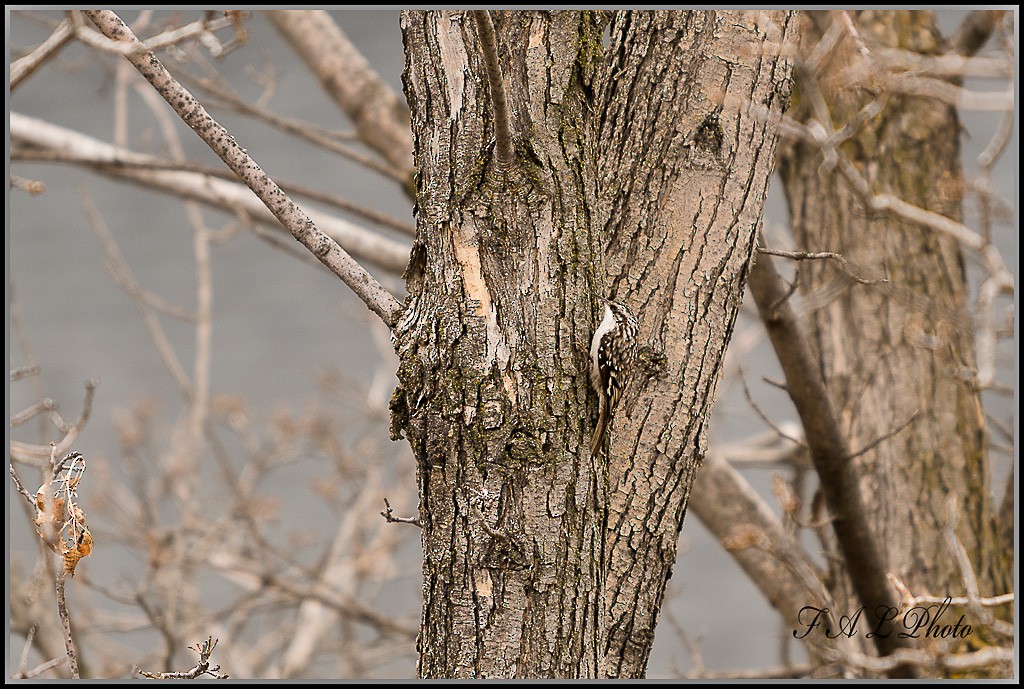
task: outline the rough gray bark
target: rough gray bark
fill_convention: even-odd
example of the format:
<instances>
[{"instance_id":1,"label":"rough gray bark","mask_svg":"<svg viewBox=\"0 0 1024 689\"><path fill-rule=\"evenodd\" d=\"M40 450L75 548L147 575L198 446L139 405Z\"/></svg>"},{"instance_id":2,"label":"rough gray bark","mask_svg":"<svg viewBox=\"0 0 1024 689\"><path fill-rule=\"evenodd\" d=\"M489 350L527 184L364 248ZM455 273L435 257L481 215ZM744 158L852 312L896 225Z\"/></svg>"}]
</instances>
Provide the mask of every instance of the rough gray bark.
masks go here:
<instances>
[{"instance_id":1,"label":"rough gray bark","mask_svg":"<svg viewBox=\"0 0 1024 689\"><path fill-rule=\"evenodd\" d=\"M393 408L396 431L407 434L418 461L423 537L424 595L418 666L422 677L568 677L643 676L691 482L704 451L708 415L742 291L773 160L776 131L763 112L779 112L788 97L788 51L795 39L792 12L623 12L616 15L607 52L602 43L603 17L590 12L492 12L513 140L513 165L496 165L492 102L477 24L462 12L404 12L402 22L407 56L406 89L412 112L418 178L417 239L407 277L411 303L396 335L401 364ZM625 394L607 457L590 460L587 443L597 400L588 389L587 353L600 298L614 293L640 316L647 351L645 372Z\"/></svg>"},{"instance_id":2,"label":"rough gray bark","mask_svg":"<svg viewBox=\"0 0 1024 689\"><path fill-rule=\"evenodd\" d=\"M960 246L950 237L882 213L873 214L839 174L824 172L818 148L797 142L780 162L797 242L806 250L842 252L855 272L871 277L888 276L889 283L866 285L855 282L831 261L805 261L797 268L800 285L809 302L808 329L819 372L830 389L852 450L875 446L854 459L867 512L875 515L871 525L890 570L916 594L958 595L965 592L961 574L945 542L950 498L956 499L960 516L957 534L968 550L985 596L1011 590L1012 556L1000 546L989 484L984 422L978 390L971 377L975 367L971 318L966 307L968 288ZM927 98L891 96L879 114L841 148L876 194L889 193L919 207L960 220L963 191L956 110ZM938 52L941 40L930 12L856 12L856 28L868 47L898 47L926 54ZM824 96L832 113L830 126L841 127L867 103L865 95L851 93L830 76L848 65L856 48L842 41L822 69ZM837 600L851 601L843 572L836 572ZM809 45L820 34L812 30Z\"/></svg>"},{"instance_id":3,"label":"rough gray bark","mask_svg":"<svg viewBox=\"0 0 1024 689\"><path fill-rule=\"evenodd\" d=\"M597 30L592 17L578 13L497 13L498 50L504 55L512 129L517 137L517 164L509 171L496 171L490 145L494 134L482 54L473 17L463 12L404 12L402 21L407 57L406 88L412 111L418 173L417 242L408 282L419 317L399 333L401 387L393 405L419 461L424 589L419 668L422 677L595 677L600 659L601 624L603 476L586 451L588 424L580 422L589 402L585 354L592 326L596 273L589 215L594 192L583 183L593 177L581 135L585 99L576 61L583 35Z\"/></svg>"}]
</instances>

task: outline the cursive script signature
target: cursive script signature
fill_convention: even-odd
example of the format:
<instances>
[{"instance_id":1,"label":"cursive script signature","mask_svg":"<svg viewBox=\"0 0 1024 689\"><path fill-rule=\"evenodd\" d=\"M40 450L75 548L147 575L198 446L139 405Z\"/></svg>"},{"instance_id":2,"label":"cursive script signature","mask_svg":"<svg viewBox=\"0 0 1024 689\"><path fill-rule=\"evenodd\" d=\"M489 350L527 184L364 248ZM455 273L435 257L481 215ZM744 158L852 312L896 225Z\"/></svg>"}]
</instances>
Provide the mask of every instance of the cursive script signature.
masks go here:
<instances>
[{"instance_id":1,"label":"cursive script signature","mask_svg":"<svg viewBox=\"0 0 1024 689\"><path fill-rule=\"evenodd\" d=\"M953 624L943 623L942 618L950 606L951 598L947 597L942 603L911 607L901 617L899 607L878 606L875 611L875 622L873 628L866 627L865 638L886 638L895 632L899 638L965 638L974 632L970 624L965 624L963 615ZM843 636L851 638L861 630L864 607L859 608L851 615L843 615L833 622L830 609L804 605L798 615L798 621L804 628L792 630L794 638L803 639L817 629L831 639Z\"/></svg>"}]
</instances>

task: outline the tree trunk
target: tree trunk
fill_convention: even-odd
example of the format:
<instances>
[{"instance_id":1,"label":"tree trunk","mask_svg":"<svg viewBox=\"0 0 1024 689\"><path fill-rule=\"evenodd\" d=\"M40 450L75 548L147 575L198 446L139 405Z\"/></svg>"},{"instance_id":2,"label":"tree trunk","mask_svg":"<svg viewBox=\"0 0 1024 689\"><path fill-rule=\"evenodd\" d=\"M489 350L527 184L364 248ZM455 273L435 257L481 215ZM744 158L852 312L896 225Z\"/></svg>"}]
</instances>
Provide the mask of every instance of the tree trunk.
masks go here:
<instances>
[{"instance_id":1,"label":"tree trunk","mask_svg":"<svg viewBox=\"0 0 1024 689\"><path fill-rule=\"evenodd\" d=\"M774 120L790 99L790 56L797 43L796 13L783 11L617 12L600 99L602 103L598 150L603 222L607 230L609 283L635 307L649 356L649 375L627 392L613 430L609 463L608 576L606 676L639 677L644 674L665 589L677 557L677 546L690 488L706 451L707 425L721 372L722 358L733 329L773 167L776 136Z\"/></svg>"},{"instance_id":2,"label":"tree trunk","mask_svg":"<svg viewBox=\"0 0 1024 689\"><path fill-rule=\"evenodd\" d=\"M402 19L418 176L417 237L406 279L411 301L395 337L402 364L393 405L395 432L407 434L418 463L423 553L423 599L418 671L422 677L590 677L643 675L692 480L704 450L707 420L742 290L774 155L775 130L763 113L779 111L788 95L787 45L796 37L790 12L625 12L616 14L610 48L602 46L603 15L586 12L493 12L502 78L489 83L479 17L462 12L409 12ZM601 298L613 294L641 317L645 367L628 389L611 432L610 457L589 458L589 438L597 405L588 383L588 350ZM494 105L498 82L504 86L513 143L513 162L502 164L502 128Z\"/></svg>"},{"instance_id":3,"label":"tree trunk","mask_svg":"<svg viewBox=\"0 0 1024 689\"><path fill-rule=\"evenodd\" d=\"M889 569L916 595L964 595L964 580L946 539L953 503L958 521L956 533L967 550L985 596L1011 590L1012 556L1000 548L989 482L984 423L975 372L972 321L966 307L968 288L960 245L949 236L871 209L836 171L824 168L820 148L800 141L787 149L780 163L797 243L806 251L838 251L850 262L847 269L831 261L801 261L797 277L806 300L808 328L822 377L831 392L853 452L871 447L855 458L867 511L877 515L873 525ZM959 220L963 193L957 115L953 107L925 97L890 95L881 111L840 147L875 194L889 193L917 206ZM852 13L860 36L870 50L891 46L926 54L938 53L940 38L930 11ZM840 129L868 104L870 96L847 89L837 75L859 57L853 38L845 34L820 70L822 94L831 114L826 126ZM858 605L842 572L835 571L836 601L854 611ZM800 81L801 117L822 117L811 109L816 96ZM803 52L807 54L821 35L821 28L809 30ZM869 279L888 278L888 283L861 284L850 273Z\"/></svg>"}]
</instances>

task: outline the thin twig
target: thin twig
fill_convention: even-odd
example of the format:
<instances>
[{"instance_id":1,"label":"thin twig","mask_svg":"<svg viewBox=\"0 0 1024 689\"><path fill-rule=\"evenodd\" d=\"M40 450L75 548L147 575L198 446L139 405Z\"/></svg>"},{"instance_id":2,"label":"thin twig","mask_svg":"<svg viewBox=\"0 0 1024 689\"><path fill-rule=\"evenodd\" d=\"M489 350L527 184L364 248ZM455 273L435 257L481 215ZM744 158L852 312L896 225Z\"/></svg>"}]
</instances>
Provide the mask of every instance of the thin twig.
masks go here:
<instances>
[{"instance_id":1,"label":"thin twig","mask_svg":"<svg viewBox=\"0 0 1024 689\"><path fill-rule=\"evenodd\" d=\"M757 247L758 253L768 254L799 261L806 260L830 259L838 261L842 266L844 272L857 282L866 285L873 285L890 282L887 277L872 279L864 278L853 272L849 268L848 260L841 254L833 252L804 252L788 251L763 247Z\"/></svg>"},{"instance_id":2,"label":"thin twig","mask_svg":"<svg viewBox=\"0 0 1024 689\"><path fill-rule=\"evenodd\" d=\"M158 295L142 287L128 267L127 262L102 218L91 196L82 187L80 194L82 206L90 225L101 242L108 260L109 272L117 284L134 298L141 300L153 310L187 323L195 323L197 319L196 314L169 302Z\"/></svg>"},{"instance_id":3,"label":"thin twig","mask_svg":"<svg viewBox=\"0 0 1024 689\"><path fill-rule=\"evenodd\" d=\"M11 417L9 424L10 429L16 427L26 422L41 413L56 409L56 403L50 398L45 398Z\"/></svg>"},{"instance_id":4,"label":"thin twig","mask_svg":"<svg viewBox=\"0 0 1024 689\"><path fill-rule=\"evenodd\" d=\"M194 679L207 673L217 679L226 679L230 677L226 674L221 674L219 665L210 666L210 658L219 641L209 637L201 644L197 644L188 648L199 654L200 660L196 666L187 671L181 672L164 672L154 673L139 670L139 674L152 679Z\"/></svg>"},{"instance_id":5,"label":"thin twig","mask_svg":"<svg viewBox=\"0 0 1024 689\"><path fill-rule=\"evenodd\" d=\"M773 422L754 400L746 380L742 367L740 367L738 372L746 400L751 408L763 422L767 425L780 437L794 444L799 447L807 447L804 440L789 434Z\"/></svg>"},{"instance_id":6,"label":"thin twig","mask_svg":"<svg viewBox=\"0 0 1024 689\"><path fill-rule=\"evenodd\" d=\"M38 375L40 369L35 365L31 365L29 366L21 367L10 369L10 382L14 382L24 377Z\"/></svg>"},{"instance_id":7,"label":"thin twig","mask_svg":"<svg viewBox=\"0 0 1024 689\"><path fill-rule=\"evenodd\" d=\"M35 505L35 498L27 491L16 472L13 462L9 463L9 472L17 490L27 501L31 505Z\"/></svg>"},{"instance_id":8,"label":"thin twig","mask_svg":"<svg viewBox=\"0 0 1024 689\"><path fill-rule=\"evenodd\" d=\"M86 391L82 411L77 421L66 429L67 431L59 443L52 443L48 446L26 443L13 440L9 441L9 453L11 458L26 463L38 465L40 460L60 454L66 453L78 436L91 414L92 402L95 390L99 383L95 380L87 380L85 384Z\"/></svg>"},{"instance_id":9,"label":"thin twig","mask_svg":"<svg viewBox=\"0 0 1024 689\"><path fill-rule=\"evenodd\" d=\"M34 624L29 629L26 635L21 657L19 663L19 672L24 672L27 668L28 657L37 628Z\"/></svg>"},{"instance_id":10,"label":"thin twig","mask_svg":"<svg viewBox=\"0 0 1024 689\"><path fill-rule=\"evenodd\" d=\"M497 162L499 170L508 170L514 162L508 104L498 52L494 26L489 10L474 10L473 14L477 25L487 75L495 133Z\"/></svg>"},{"instance_id":11,"label":"thin twig","mask_svg":"<svg viewBox=\"0 0 1024 689\"><path fill-rule=\"evenodd\" d=\"M58 656L47 661L39 665L32 669L17 673L11 679L32 679L67 662L67 657Z\"/></svg>"},{"instance_id":12,"label":"thin twig","mask_svg":"<svg viewBox=\"0 0 1024 689\"><path fill-rule=\"evenodd\" d=\"M321 231L303 210L297 206L228 133L163 66L154 54L133 52L144 48L129 28L114 12L107 10L88 10L84 13L109 37L130 48L132 52L125 56L156 89L178 114L247 185L293 235L340 278L391 328L396 323L402 307L395 297L332 239Z\"/></svg>"},{"instance_id":13,"label":"thin twig","mask_svg":"<svg viewBox=\"0 0 1024 689\"><path fill-rule=\"evenodd\" d=\"M894 429L870 442L862 448L851 453L848 459L854 459L872 450L885 441L897 435L911 424L917 417L920 411L916 411L904 422L896 426Z\"/></svg>"},{"instance_id":14,"label":"thin twig","mask_svg":"<svg viewBox=\"0 0 1024 689\"><path fill-rule=\"evenodd\" d=\"M11 679L30 679L40 675L47 671L60 665L67 659L63 656L59 656L43 663L30 670L27 666L29 653L31 649L38 628L34 625L28 629L17 671L11 675Z\"/></svg>"},{"instance_id":15,"label":"thin twig","mask_svg":"<svg viewBox=\"0 0 1024 689\"><path fill-rule=\"evenodd\" d=\"M422 528L422 524L419 517L400 517L394 516L392 508L387 498L385 496L384 501L386 506L386 510L380 513L388 523L405 523L412 524L418 527Z\"/></svg>"},{"instance_id":16,"label":"thin twig","mask_svg":"<svg viewBox=\"0 0 1024 689\"><path fill-rule=\"evenodd\" d=\"M183 72L180 76L182 82L201 88L212 100L211 104L215 107L222 107L263 121L288 133L305 138L308 133L314 134L320 139L327 139L333 141L350 141L359 139L358 133L346 130L334 130L321 127L312 123L276 113L260 105L255 105L240 97L227 82L214 73L204 78Z\"/></svg>"},{"instance_id":17,"label":"thin twig","mask_svg":"<svg viewBox=\"0 0 1024 689\"><path fill-rule=\"evenodd\" d=\"M903 606L908 607L914 607L924 605L930 605L946 603L953 606L964 606L975 603L985 607L996 607L1013 604L1015 597L1014 592L990 597L982 597L975 599L968 597L911 596L903 601Z\"/></svg>"},{"instance_id":18,"label":"thin twig","mask_svg":"<svg viewBox=\"0 0 1024 689\"><path fill-rule=\"evenodd\" d=\"M56 578L56 588L58 611L62 626L67 656L70 663L71 675L74 679L80 679L77 655L72 633L71 624L66 601L65 586L67 571L61 566Z\"/></svg>"},{"instance_id":19,"label":"thin twig","mask_svg":"<svg viewBox=\"0 0 1024 689\"><path fill-rule=\"evenodd\" d=\"M172 46L195 37L209 48L209 42L202 40L204 37L222 29L236 26L230 18L226 17L214 20L208 14L202 19L185 25L179 28L166 31L143 41L144 48L149 51L155 51ZM223 49L219 50L215 49L210 51L216 57L221 57L224 53Z\"/></svg>"}]
</instances>

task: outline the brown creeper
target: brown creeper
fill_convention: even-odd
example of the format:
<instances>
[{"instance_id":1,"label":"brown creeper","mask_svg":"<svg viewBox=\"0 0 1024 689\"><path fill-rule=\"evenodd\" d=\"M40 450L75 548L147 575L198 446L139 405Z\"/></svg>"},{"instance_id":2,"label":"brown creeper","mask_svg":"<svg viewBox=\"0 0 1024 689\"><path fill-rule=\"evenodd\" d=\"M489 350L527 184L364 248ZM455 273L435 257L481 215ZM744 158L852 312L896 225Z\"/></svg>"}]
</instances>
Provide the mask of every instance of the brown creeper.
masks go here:
<instances>
[{"instance_id":1,"label":"brown creeper","mask_svg":"<svg viewBox=\"0 0 1024 689\"><path fill-rule=\"evenodd\" d=\"M637 319L622 305L613 301L604 300L605 305L603 318L595 332L590 349L590 382L599 396L599 418L592 438L591 457L597 456L612 413L621 396L636 358L638 331Z\"/></svg>"}]
</instances>

